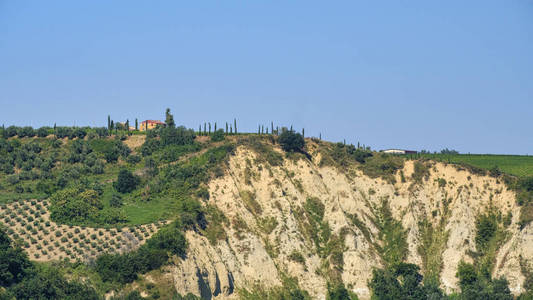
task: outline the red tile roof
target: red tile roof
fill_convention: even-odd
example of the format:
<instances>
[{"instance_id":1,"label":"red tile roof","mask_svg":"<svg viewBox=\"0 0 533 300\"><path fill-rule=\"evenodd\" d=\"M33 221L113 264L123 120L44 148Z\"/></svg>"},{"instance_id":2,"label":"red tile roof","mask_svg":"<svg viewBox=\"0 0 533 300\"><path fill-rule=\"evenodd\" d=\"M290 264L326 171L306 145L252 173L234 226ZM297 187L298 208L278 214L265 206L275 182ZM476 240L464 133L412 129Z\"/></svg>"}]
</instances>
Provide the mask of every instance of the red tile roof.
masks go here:
<instances>
[{"instance_id":1,"label":"red tile roof","mask_svg":"<svg viewBox=\"0 0 533 300\"><path fill-rule=\"evenodd\" d=\"M155 124L165 124L164 122L157 120L146 120L140 123Z\"/></svg>"}]
</instances>

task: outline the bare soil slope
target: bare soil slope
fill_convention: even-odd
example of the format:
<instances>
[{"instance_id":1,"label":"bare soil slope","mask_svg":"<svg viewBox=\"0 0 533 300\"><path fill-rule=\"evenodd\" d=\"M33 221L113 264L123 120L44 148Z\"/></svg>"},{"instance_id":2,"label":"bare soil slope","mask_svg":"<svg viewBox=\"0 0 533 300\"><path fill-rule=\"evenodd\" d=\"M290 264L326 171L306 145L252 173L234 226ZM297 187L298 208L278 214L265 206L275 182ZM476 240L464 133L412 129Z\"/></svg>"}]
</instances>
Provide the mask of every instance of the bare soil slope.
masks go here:
<instances>
[{"instance_id":1,"label":"bare soil slope","mask_svg":"<svg viewBox=\"0 0 533 300\"><path fill-rule=\"evenodd\" d=\"M402 171L396 173L395 183L377 178L370 178L357 169L342 172L335 167L320 167L320 155L314 154L312 159L284 159L282 166L270 166L249 148L241 146L230 160L228 170L223 177L212 180L209 185L210 198L206 204L218 208L228 220L223 238L211 243L199 233L187 232L189 247L187 258L171 268L176 288L182 295L190 292L206 298L228 299L237 298L239 289L270 288L282 285L287 277L296 278L301 288L310 292L312 298L325 299L327 280L339 279L362 299L367 299L371 296L367 284L374 268L384 266L383 249L385 243L379 221L384 211L392 213L392 217L403 225L407 242L406 261L421 265L425 276L436 275L447 292L457 289L456 267L461 260L468 262L475 251L476 217L490 209L508 219L505 238L494 254L493 276L506 275L513 293L520 293L524 277L519 264L533 260L533 228L531 224L520 230L517 225L519 213L514 193L494 177L477 176L453 166L440 163L424 162L425 174L415 174L414 162L407 161Z\"/></svg>"}]
</instances>

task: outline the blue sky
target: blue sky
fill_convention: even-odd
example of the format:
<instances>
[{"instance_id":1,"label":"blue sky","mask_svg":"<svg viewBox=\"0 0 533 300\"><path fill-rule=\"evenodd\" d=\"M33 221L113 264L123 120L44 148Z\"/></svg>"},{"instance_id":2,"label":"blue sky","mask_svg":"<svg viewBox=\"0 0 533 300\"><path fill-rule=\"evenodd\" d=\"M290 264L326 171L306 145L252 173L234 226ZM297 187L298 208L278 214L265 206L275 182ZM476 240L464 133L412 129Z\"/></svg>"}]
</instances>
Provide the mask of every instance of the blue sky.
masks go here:
<instances>
[{"instance_id":1,"label":"blue sky","mask_svg":"<svg viewBox=\"0 0 533 300\"><path fill-rule=\"evenodd\" d=\"M39 126L51 124L105 126L108 113L116 120L135 119L163 119L165 107L172 108L177 123L195 128L205 121L222 123L237 118L240 130L255 131L258 124L286 124L331 141L361 142L378 149L393 147L438 150L447 147L463 152L484 153L533 154L533 1L198 1L0 1L0 123Z\"/></svg>"}]
</instances>

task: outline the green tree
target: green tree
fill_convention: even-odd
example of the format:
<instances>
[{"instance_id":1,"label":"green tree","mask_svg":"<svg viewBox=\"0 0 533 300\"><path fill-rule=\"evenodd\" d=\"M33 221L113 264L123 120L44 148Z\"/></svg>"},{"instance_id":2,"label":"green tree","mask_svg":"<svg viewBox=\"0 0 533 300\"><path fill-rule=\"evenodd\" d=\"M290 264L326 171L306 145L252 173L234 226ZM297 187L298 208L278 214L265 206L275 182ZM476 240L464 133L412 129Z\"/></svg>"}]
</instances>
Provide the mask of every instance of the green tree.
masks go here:
<instances>
[{"instance_id":1,"label":"green tree","mask_svg":"<svg viewBox=\"0 0 533 300\"><path fill-rule=\"evenodd\" d=\"M508 287L508 281L504 278L495 279L487 278L484 276L480 276L474 265L468 263L460 262L458 267L457 276L459 280L459 286L461 289L461 294L459 295L459 299L470 300L480 299L499 300L511 300L513 297Z\"/></svg>"},{"instance_id":2,"label":"green tree","mask_svg":"<svg viewBox=\"0 0 533 300\"><path fill-rule=\"evenodd\" d=\"M33 266L29 260L25 252L19 248L12 247L11 242L4 230L0 230L0 287L8 287L21 281L29 274L33 273Z\"/></svg>"},{"instance_id":3,"label":"green tree","mask_svg":"<svg viewBox=\"0 0 533 300\"><path fill-rule=\"evenodd\" d=\"M34 276L29 277L12 289L13 293L17 299L79 299L96 300L100 299L95 290L87 285L72 281L70 282L63 278L57 270L50 268L46 268Z\"/></svg>"},{"instance_id":4,"label":"green tree","mask_svg":"<svg viewBox=\"0 0 533 300\"><path fill-rule=\"evenodd\" d=\"M48 136L48 133L50 128L48 127L42 127L37 130L37 136L40 137L44 137Z\"/></svg>"},{"instance_id":5,"label":"green tree","mask_svg":"<svg viewBox=\"0 0 533 300\"><path fill-rule=\"evenodd\" d=\"M192 129L187 129L182 126L176 127L168 127L160 129L161 144L162 146L175 145L192 145L196 136Z\"/></svg>"},{"instance_id":6,"label":"green tree","mask_svg":"<svg viewBox=\"0 0 533 300\"><path fill-rule=\"evenodd\" d=\"M139 119L135 118L135 130L138 131L139 130L138 125L138 120Z\"/></svg>"},{"instance_id":7,"label":"green tree","mask_svg":"<svg viewBox=\"0 0 533 300\"><path fill-rule=\"evenodd\" d=\"M132 191L136 188L140 181L140 179L136 176L132 174L132 172L126 169L121 169L119 172L117 180L114 184L114 187L118 192L123 193L128 193Z\"/></svg>"},{"instance_id":8,"label":"green tree","mask_svg":"<svg viewBox=\"0 0 533 300\"><path fill-rule=\"evenodd\" d=\"M305 141L301 134L295 132L291 130L287 130L286 128L283 128L281 133L278 139L278 141L283 149L287 152L296 152L303 151L303 149L305 145Z\"/></svg>"},{"instance_id":9,"label":"green tree","mask_svg":"<svg viewBox=\"0 0 533 300\"><path fill-rule=\"evenodd\" d=\"M110 115L108 115L108 119L107 122L108 126L107 124L108 130L109 130L113 129L111 127L111 122Z\"/></svg>"},{"instance_id":10,"label":"green tree","mask_svg":"<svg viewBox=\"0 0 533 300\"><path fill-rule=\"evenodd\" d=\"M73 188L67 188L58 191L52 195L50 199L52 203L50 210L52 219L56 221L67 222L81 222L86 221L96 214L103 206L99 198L99 194L94 190L72 187Z\"/></svg>"},{"instance_id":11,"label":"green tree","mask_svg":"<svg viewBox=\"0 0 533 300\"><path fill-rule=\"evenodd\" d=\"M419 272L420 268L415 265L401 262L401 263L391 266L387 269L375 269L373 272L373 276L369 284L372 291L372 299L386 300L401 299L427 299L427 294L425 288L421 284L423 277Z\"/></svg>"}]
</instances>

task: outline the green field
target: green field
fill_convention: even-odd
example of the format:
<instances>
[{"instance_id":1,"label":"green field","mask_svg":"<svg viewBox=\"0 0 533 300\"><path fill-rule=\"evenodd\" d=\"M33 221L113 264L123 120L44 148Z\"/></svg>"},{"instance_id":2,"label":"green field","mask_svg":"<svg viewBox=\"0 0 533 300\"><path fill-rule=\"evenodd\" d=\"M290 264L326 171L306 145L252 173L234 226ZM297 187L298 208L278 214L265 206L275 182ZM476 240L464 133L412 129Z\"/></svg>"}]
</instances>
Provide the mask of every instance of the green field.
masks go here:
<instances>
[{"instance_id":1,"label":"green field","mask_svg":"<svg viewBox=\"0 0 533 300\"><path fill-rule=\"evenodd\" d=\"M410 157L417 158L422 157L444 162L460 164L466 164L489 170L495 166L505 173L521 177L529 176L533 176L533 156L505 155L475 154L458 154L454 155L446 154L419 154Z\"/></svg>"}]
</instances>

